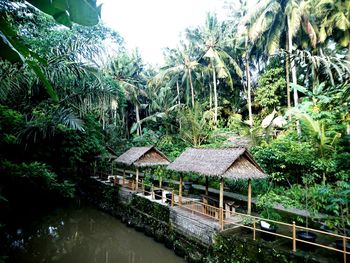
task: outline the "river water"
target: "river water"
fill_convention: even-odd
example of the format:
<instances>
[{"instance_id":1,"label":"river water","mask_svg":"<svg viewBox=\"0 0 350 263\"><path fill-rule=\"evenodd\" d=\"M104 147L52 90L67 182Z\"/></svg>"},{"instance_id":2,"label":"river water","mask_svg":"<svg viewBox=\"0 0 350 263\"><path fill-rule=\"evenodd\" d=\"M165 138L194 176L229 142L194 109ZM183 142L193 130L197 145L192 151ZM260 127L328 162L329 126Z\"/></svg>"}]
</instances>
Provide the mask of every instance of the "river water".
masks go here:
<instances>
[{"instance_id":1,"label":"river water","mask_svg":"<svg viewBox=\"0 0 350 263\"><path fill-rule=\"evenodd\" d=\"M67 208L56 210L38 220L19 228L15 227L9 237L12 241L11 246L10 262L31 263L51 262L64 263L176 263L184 262L183 259L175 255L173 251L165 248L163 244L157 243L151 238L147 237L142 233L136 231L132 228L128 228L118 220L109 215L90 207L82 207L78 208Z\"/></svg>"}]
</instances>

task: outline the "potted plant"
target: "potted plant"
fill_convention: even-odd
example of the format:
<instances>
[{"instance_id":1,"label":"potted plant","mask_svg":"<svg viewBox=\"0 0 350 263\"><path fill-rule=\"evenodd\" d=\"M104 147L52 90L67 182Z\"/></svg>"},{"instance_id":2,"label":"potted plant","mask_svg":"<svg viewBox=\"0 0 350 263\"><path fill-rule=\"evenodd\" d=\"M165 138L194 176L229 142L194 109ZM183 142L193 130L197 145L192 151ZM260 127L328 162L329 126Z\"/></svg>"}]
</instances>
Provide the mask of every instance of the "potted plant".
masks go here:
<instances>
[{"instance_id":1,"label":"potted plant","mask_svg":"<svg viewBox=\"0 0 350 263\"><path fill-rule=\"evenodd\" d=\"M313 183L314 179L312 175L308 175L303 178L303 181L305 185L305 206L308 213L306 215L305 219L306 224L306 228L308 228L309 224L309 216L310 214L315 212L313 208L309 202L309 191L308 187L310 183ZM309 230L303 230L301 231L297 231L296 234L297 239L303 240L309 242L315 243L317 238L317 234L307 231ZM301 242L297 242L299 247L303 250L306 251L313 251L315 248L315 246L307 243Z\"/></svg>"},{"instance_id":2,"label":"potted plant","mask_svg":"<svg viewBox=\"0 0 350 263\"><path fill-rule=\"evenodd\" d=\"M349 204L350 194L350 184L341 180L337 185L338 186L332 194L332 195L329 199L329 204L326 208L326 210L335 216L329 218L326 223L328 227L332 229L336 229L338 233L344 236L348 236L348 232L347 227L350 226ZM336 248L340 250L344 250L344 243L343 238L335 241ZM346 241L346 251L350 251L350 241Z\"/></svg>"},{"instance_id":3,"label":"potted plant","mask_svg":"<svg viewBox=\"0 0 350 263\"><path fill-rule=\"evenodd\" d=\"M270 195L272 192L259 196L257 204L257 208L259 208L263 210L260 214L261 218L269 219L266 221L261 219L260 224L260 229L267 232L276 233L277 231L277 225L269 221L270 220L278 221L281 220L281 216L273 209L273 205L274 203L273 199ZM273 241L277 238L276 237L275 235L264 232L261 232L261 238L267 241Z\"/></svg>"},{"instance_id":4,"label":"potted plant","mask_svg":"<svg viewBox=\"0 0 350 263\"><path fill-rule=\"evenodd\" d=\"M162 189L155 189L154 191L155 199L158 200L162 199L163 191Z\"/></svg>"},{"instance_id":5,"label":"potted plant","mask_svg":"<svg viewBox=\"0 0 350 263\"><path fill-rule=\"evenodd\" d=\"M189 192L193 189L192 188L193 183L188 176L185 176L184 179L184 190L188 192Z\"/></svg>"},{"instance_id":6,"label":"potted plant","mask_svg":"<svg viewBox=\"0 0 350 263\"><path fill-rule=\"evenodd\" d=\"M144 195L146 196L150 195L151 189L151 183L152 185L150 177L151 176L145 175L143 183L144 183Z\"/></svg>"},{"instance_id":7,"label":"potted plant","mask_svg":"<svg viewBox=\"0 0 350 263\"><path fill-rule=\"evenodd\" d=\"M159 183L159 188L162 188L162 183L163 179L165 176L165 169L163 167L159 166L155 169L154 174L158 179Z\"/></svg>"}]
</instances>

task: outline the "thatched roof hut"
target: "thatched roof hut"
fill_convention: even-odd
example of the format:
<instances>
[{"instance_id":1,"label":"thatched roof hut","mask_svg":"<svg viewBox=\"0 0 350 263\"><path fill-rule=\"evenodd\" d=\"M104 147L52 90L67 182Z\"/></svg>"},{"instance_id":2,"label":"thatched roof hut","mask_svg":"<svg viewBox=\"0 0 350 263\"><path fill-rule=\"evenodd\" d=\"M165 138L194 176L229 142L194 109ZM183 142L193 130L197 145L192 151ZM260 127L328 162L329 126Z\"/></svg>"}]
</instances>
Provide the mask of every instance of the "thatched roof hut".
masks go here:
<instances>
[{"instance_id":1,"label":"thatched roof hut","mask_svg":"<svg viewBox=\"0 0 350 263\"><path fill-rule=\"evenodd\" d=\"M266 176L262 170L245 148L235 148L213 149L200 149L190 148L184 152L172 163L168 167L169 170L181 172L194 172L207 177L210 176L216 176L221 178L220 187L220 202L219 207L223 209L224 178L232 179L248 179L248 214L251 214L251 179L265 178ZM182 176L180 176L179 196L181 196L182 192ZM208 192L208 182L206 178L206 196Z\"/></svg>"},{"instance_id":2,"label":"thatched roof hut","mask_svg":"<svg viewBox=\"0 0 350 263\"><path fill-rule=\"evenodd\" d=\"M245 148L235 148L213 149L200 149L190 148L184 152L172 163L168 167L168 169L180 172L193 172L207 176L217 176L232 179L257 179L266 177L262 170Z\"/></svg>"},{"instance_id":3,"label":"thatched roof hut","mask_svg":"<svg viewBox=\"0 0 350 263\"><path fill-rule=\"evenodd\" d=\"M170 162L166 156L161 152L153 146L148 146L150 147L133 147L118 157L115 161L116 163L121 164L128 165L126 166L145 167L163 165L168 165Z\"/></svg>"}]
</instances>

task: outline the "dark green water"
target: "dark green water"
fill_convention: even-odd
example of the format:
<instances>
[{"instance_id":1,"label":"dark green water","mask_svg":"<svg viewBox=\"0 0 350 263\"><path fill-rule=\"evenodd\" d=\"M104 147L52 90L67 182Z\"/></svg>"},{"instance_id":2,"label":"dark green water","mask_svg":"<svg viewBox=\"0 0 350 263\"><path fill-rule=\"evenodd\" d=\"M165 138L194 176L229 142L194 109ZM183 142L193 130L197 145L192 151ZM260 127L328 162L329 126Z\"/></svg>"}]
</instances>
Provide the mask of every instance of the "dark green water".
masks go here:
<instances>
[{"instance_id":1,"label":"dark green water","mask_svg":"<svg viewBox=\"0 0 350 263\"><path fill-rule=\"evenodd\" d=\"M137 232L132 228L128 228L118 220L109 215L89 207L83 207L81 208L69 208L57 210L35 222L19 228L14 228L12 234L8 237L12 240L11 247L10 262L20 262L37 263L46 262L75 263L150 263L171 263L184 262L182 258L177 257L171 250L165 248L163 244L157 243L151 238L145 236L143 233Z\"/></svg>"}]
</instances>

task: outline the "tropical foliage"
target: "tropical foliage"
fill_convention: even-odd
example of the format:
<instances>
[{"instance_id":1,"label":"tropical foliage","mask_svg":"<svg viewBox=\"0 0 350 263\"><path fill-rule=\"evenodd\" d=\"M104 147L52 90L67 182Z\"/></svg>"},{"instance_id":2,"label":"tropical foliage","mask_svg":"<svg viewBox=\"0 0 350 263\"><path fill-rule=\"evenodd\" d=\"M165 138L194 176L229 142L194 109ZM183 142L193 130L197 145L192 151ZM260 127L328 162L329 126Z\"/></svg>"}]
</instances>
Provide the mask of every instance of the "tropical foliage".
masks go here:
<instances>
[{"instance_id":1,"label":"tropical foliage","mask_svg":"<svg viewBox=\"0 0 350 263\"><path fill-rule=\"evenodd\" d=\"M332 216L348 215L348 194L350 174L350 47L350 9L348 0L285 0L259 0L253 9L247 1L227 3L225 9L228 19L220 20L216 14L208 14L202 25L186 29L176 48L166 48L164 54L165 64L158 68L146 64L138 51L128 52L120 35L99 22L100 8L94 0L71 1L31 1L0 1L0 172L0 199L10 203L19 198L22 190L26 187L25 195L73 197L75 185L83 178L91 175L98 168L108 172L109 165L105 157L121 153L130 146L156 145L174 160L186 147L214 147L237 146L247 146L270 178L261 184L256 194L263 194L269 186L273 198L286 194L284 200L292 206L305 207L304 193L310 191L314 209ZM348 227L348 220L333 220L328 223L338 229ZM242 192L246 185L241 182L227 182L231 189Z\"/></svg>"}]
</instances>

